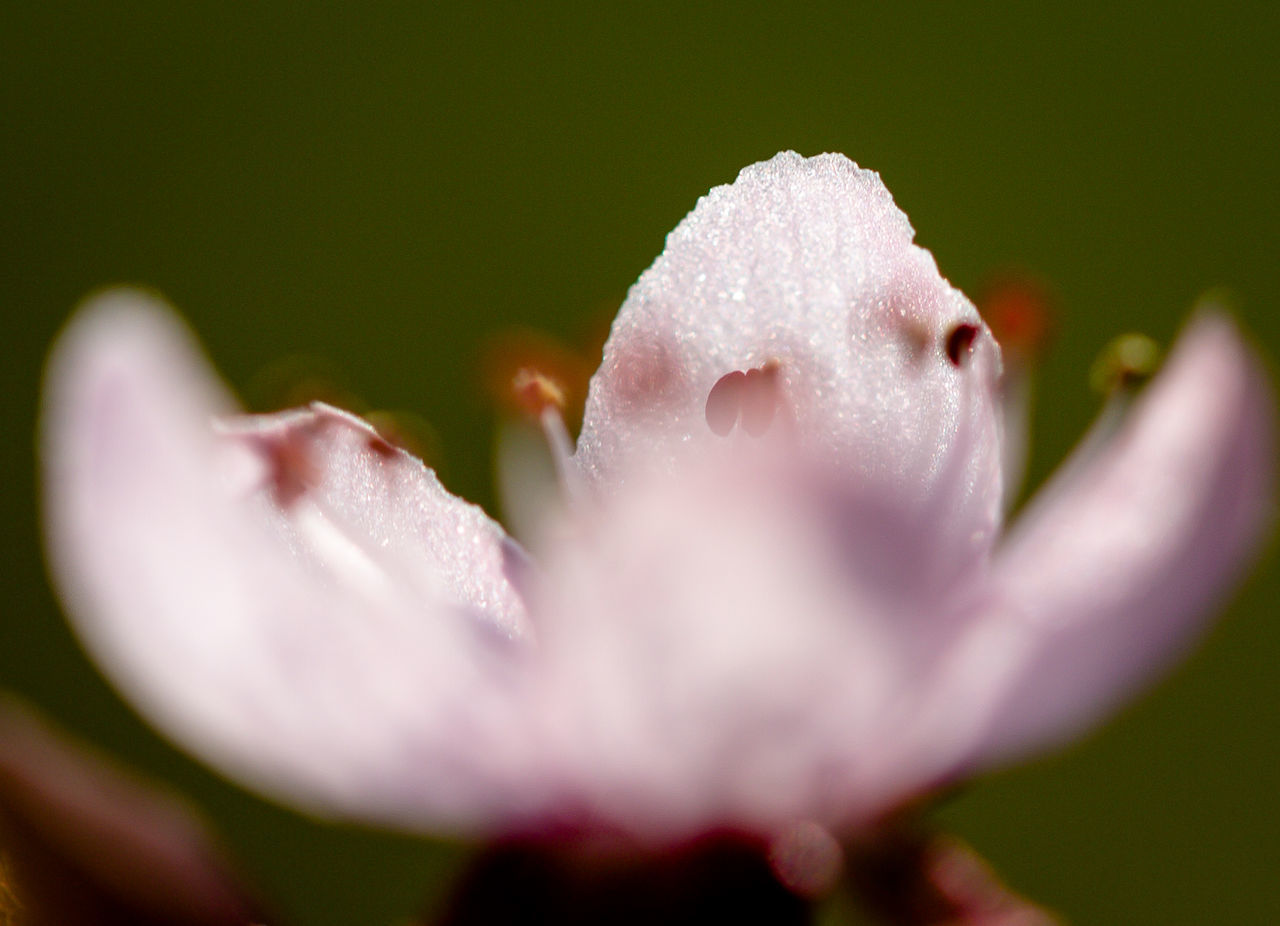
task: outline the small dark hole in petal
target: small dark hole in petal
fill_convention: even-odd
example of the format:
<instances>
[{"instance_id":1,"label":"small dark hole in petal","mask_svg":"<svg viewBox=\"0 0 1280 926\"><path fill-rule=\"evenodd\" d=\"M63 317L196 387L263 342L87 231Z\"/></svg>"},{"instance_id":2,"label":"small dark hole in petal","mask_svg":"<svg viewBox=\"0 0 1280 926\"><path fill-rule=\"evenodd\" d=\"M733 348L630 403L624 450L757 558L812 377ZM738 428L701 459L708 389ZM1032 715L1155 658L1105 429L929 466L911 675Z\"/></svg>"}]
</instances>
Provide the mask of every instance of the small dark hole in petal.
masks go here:
<instances>
[{"instance_id":1,"label":"small dark hole in petal","mask_svg":"<svg viewBox=\"0 0 1280 926\"><path fill-rule=\"evenodd\" d=\"M721 437L727 436L732 430L738 419L743 400L743 394L746 383L746 374L741 371L734 371L723 376L714 384L708 396L705 409L706 420L712 432Z\"/></svg>"},{"instance_id":2,"label":"small dark hole in petal","mask_svg":"<svg viewBox=\"0 0 1280 926\"><path fill-rule=\"evenodd\" d=\"M951 363L958 367L962 366L971 353L974 341L979 332L978 326L967 323L957 325L951 330L946 341L946 353Z\"/></svg>"}]
</instances>

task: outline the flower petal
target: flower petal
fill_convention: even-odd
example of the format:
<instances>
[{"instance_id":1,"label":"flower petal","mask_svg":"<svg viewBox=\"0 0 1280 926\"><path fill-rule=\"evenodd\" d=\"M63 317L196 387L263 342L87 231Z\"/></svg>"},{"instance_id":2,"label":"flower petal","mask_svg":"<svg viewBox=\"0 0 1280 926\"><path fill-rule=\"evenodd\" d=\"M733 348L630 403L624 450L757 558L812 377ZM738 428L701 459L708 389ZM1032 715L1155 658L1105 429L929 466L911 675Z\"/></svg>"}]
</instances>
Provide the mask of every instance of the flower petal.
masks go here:
<instances>
[{"instance_id":1,"label":"flower petal","mask_svg":"<svg viewBox=\"0 0 1280 926\"><path fill-rule=\"evenodd\" d=\"M50 363L43 420L44 486L50 559L70 617L91 650L140 710L176 739L231 775L279 798L325 814L355 815L400 825L486 826L535 802L536 776L517 789L510 782L530 772L518 705L531 641L523 601L510 580L523 555L481 511L448 494L431 472L353 417L326 407L211 425L211 416L233 409L188 336L164 308L137 293L120 292L98 298L68 327Z\"/></svg>"},{"instance_id":2,"label":"flower petal","mask_svg":"<svg viewBox=\"0 0 1280 926\"><path fill-rule=\"evenodd\" d=\"M994 697L975 754L981 762L1001 760L1077 733L1172 660L1203 625L1210 609L1247 562L1271 513L1274 438L1272 397L1259 364L1225 316L1205 313L1185 333L1167 365L1114 432L1093 436L1027 510L994 562L992 613L974 638L996 643L971 648L986 665L980 685Z\"/></svg>"},{"instance_id":3,"label":"flower petal","mask_svg":"<svg viewBox=\"0 0 1280 926\"><path fill-rule=\"evenodd\" d=\"M995 388L1000 366L999 351L971 303L942 279L930 254L912 243L913 231L877 175L836 154L807 159L789 152L743 170L734 184L713 189L668 237L665 251L633 287L612 329L600 369L591 382L577 457L588 479L609 486L653 457L659 467L718 451L732 457L759 446L795 446L838 491L891 501L909 541L915 577L926 571L930 555L947 560L937 581L944 582L986 555L999 527L1000 443Z\"/></svg>"},{"instance_id":4,"label":"flower petal","mask_svg":"<svg viewBox=\"0 0 1280 926\"><path fill-rule=\"evenodd\" d=\"M665 843L723 829L769 838L803 819L838 828L859 823L920 783L905 764L884 775L876 759L920 683L905 636L922 625L900 621L874 587L863 586L845 567L820 515L794 482L752 465L685 468L677 477L641 475L628 479L628 490L606 497L598 508L577 511L547 565L536 600L550 690L548 717L561 731L554 752L569 764L566 780L583 805L576 817L600 830L616 830L642 842Z\"/></svg>"}]
</instances>

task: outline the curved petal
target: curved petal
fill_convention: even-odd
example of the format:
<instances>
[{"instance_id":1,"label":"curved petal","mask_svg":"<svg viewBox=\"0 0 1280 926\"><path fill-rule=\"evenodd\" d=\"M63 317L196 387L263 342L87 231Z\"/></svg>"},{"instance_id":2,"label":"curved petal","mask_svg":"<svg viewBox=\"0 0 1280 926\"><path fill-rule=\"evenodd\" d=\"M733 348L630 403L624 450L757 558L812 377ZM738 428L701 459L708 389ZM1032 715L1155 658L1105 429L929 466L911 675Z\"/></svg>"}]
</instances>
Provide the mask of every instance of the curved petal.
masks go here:
<instances>
[{"instance_id":1,"label":"curved petal","mask_svg":"<svg viewBox=\"0 0 1280 926\"><path fill-rule=\"evenodd\" d=\"M665 465L719 450L734 456L757 446L799 448L836 490L891 502L908 540L917 579L931 553L948 560L947 579L987 554L999 524L1000 443L995 394L1000 365L999 351L972 304L942 279L930 254L912 243L913 230L876 174L834 153L807 159L788 151L742 171L734 184L713 189L667 238L666 249L633 287L613 326L600 369L591 381L577 458L589 480L610 485L651 458Z\"/></svg>"},{"instance_id":2,"label":"curved petal","mask_svg":"<svg viewBox=\"0 0 1280 926\"><path fill-rule=\"evenodd\" d=\"M1004 759L1079 731L1169 663L1204 624L1211 608L1247 564L1271 512L1274 443L1272 396L1259 364L1225 316L1206 313L1189 328L1161 373L1113 432L1093 436L1029 508L995 559L991 614L974 635L985 679L975 683L993 696L974 758L982 763Z\"/></svg>"},{"instance_id":3,"label":"curved petal","mask_svg":"<svg viewBox=\"0 0 1280 926\"><path fill-rule=\"evenodd\" d=\"M142 712L184 745L230 774L278 798L324 814L353 815L401 825L484 827L528 809L538 788L518 714L531 638L523 602L508 576L523 555L480 510L448 494L430 471L350 415L325 407L212 425L211 416L233 409L188 335L164 308L134 292L101 296L73 321L50 361L42 426L45 507L50 561L70 617L89 648Z\"/></svg>"}]
</instances>

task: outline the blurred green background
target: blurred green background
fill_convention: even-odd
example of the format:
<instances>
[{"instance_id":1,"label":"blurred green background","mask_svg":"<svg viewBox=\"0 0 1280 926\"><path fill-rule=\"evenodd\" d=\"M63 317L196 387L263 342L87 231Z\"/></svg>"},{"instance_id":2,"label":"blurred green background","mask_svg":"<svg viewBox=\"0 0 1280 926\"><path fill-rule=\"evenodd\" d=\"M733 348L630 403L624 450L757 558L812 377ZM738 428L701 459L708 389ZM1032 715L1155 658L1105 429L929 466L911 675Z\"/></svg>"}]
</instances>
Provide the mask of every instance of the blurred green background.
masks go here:
<instances>
[{"instance_id":1,"label":"blurred green background","mask_svg":"<svg viewBox=\"0 0 1280 926\"><path fill-rule=\"evenodd\" d=\"M1061 305L1057 339L1042 371L1031 479L1040 480L1071 446L1098 407L1087 386L1087 365L1112 334L1139 328L1166 342L1203 289L1230 286L1246 326L1278 356L1280 5L1159 4L1095 9L1011 3L649 5L170 3L80 4L14 2L0 9L0 309L3 313L5 608L0 625L0 686L23 692L73 729L188 792L212 814L254 878L294 923L381 923L419 908L463 856L457 847L310 822L225 785L152 736L100 681L65 628L44 576L37 530L32 438L43 354L75 303L93 288L115 281L145 282L166 294L189 318L227 379L242 392L283 357L316 356L370 406L414 411L431 424L446 484L492 508L493 409L476 370L486 339L516 323L587 344L699 194L781 149L839 150L880 172L948 277L970 292L1000 268L1025 267L1049 282ZM1265 563L1194 659L1148 697L1066 754L977 783L941 814L1023 891L1083 924L1280 922L1279 630L1275 560Z\"/></svg>"}]
</instances>

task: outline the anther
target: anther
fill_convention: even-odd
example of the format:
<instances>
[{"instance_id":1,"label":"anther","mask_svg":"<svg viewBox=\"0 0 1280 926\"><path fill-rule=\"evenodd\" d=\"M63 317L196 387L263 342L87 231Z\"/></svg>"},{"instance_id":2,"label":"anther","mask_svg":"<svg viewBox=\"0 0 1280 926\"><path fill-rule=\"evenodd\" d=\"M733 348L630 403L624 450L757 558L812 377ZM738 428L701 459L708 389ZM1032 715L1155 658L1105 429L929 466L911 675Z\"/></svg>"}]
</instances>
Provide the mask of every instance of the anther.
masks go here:
<instances>
[{"instance_id":1,"label":"anther","mask_svg":"<svg viewBox=\"0 0 1280 926\"><path fill-rule=\"evenodd\" d=\"M547 443L564 493L570 499L582 495L581 478L573 457L574 445L564 421L563 412L566 402L565 391L555 379L532 367L521 367L514 375L511 385L518 404L523 412L539 424Z\"/></svg>"},{"instance_id":2,"label":"anther","mask_svg":"<svg viewBox=\"0 0 1280 926\"><path fill-rule=\"evenodd\" d=\"M978 326L969 323L962 323L952 328L946 339L945 349L949 360L955 367L962 367L972 352L973 344L979 332Z\"/></svg>"},{"instance_id":3,"label":"anther","mask_svg":"<svg viewBox=\"0 0 1280 926\"><path fill-rule=\"evenodd\" d=\"M1046 285L1025 274L1011 274L995 280L987 286L977 303L981 314L1000 347L1006 364L1023 364L1033 362L1042 355L1054 324L1053 301Z\"/></svg>"},{"instance_id":4,"label":"anther","mask_svg":"<svg viewBox=\"0 0 1280 926\"><path fill-rule=\"evenodd\" d=\"M562 413L566 402L565 392L561 385L551 377L532 367L520 367L512 378L511 386L518 404L527 415L534 420L540 420L544 411L550 407Z\"/></svg>"},{"instance_id":5,"label":"anther","mask_svg":"<svg viewBox=\"0 0 1280 926\"><path fill-rule=\"evenodd\" d=\"M1137 333L1129 333L1117 337L1109 343L1095 361L1090 370L1090 384L1094 390L1105 396L1111 396L1141 385L1158 371L1160 360L1160 347L1151 337Z\"/></svg>"}]
</instances>

